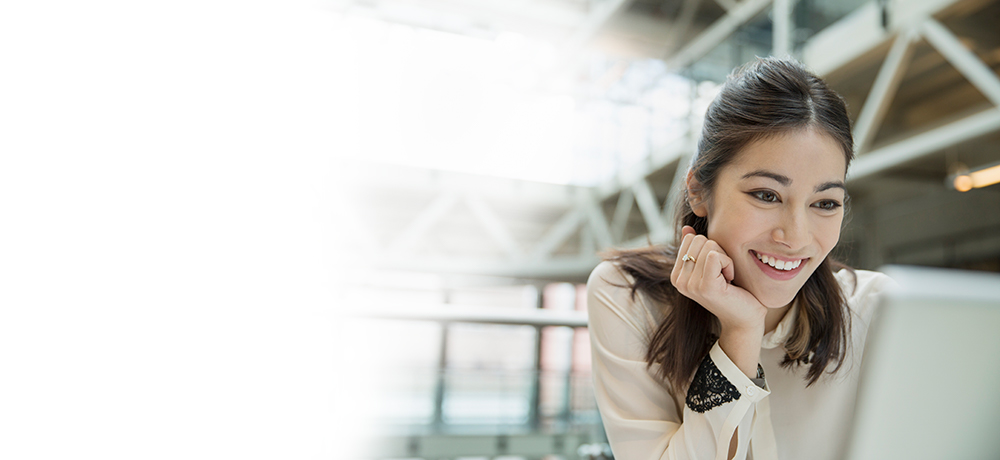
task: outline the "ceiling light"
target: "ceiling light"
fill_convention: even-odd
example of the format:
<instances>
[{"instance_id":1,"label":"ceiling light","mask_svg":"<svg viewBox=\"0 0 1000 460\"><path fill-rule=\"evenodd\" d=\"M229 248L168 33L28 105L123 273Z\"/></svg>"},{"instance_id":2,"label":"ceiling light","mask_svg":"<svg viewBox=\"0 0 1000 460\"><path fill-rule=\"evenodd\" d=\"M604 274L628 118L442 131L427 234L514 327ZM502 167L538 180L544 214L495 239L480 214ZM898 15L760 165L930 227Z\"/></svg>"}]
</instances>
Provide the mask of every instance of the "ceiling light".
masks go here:
<instances>
[{"instance_id":1,"label":"ceiling light","mask_svg":"<svg viewBox=\"0 0 1000 460\"><path fill-rule=\"evenodd\" d=\"M951 176L949 182L952 187L961 192L965 192L975 188L980 188L1000 183L1000 162L993 165Z\"/></svg>"}]
</instances>

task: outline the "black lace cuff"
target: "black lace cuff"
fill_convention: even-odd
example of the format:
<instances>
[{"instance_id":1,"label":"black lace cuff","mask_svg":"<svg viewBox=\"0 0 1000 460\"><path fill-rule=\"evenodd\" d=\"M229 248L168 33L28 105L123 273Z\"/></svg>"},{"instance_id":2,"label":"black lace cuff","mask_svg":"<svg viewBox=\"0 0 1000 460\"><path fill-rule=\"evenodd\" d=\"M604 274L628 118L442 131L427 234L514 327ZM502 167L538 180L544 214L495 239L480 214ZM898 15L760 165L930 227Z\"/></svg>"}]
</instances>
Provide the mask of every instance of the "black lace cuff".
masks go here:
<instances>
[{"instance_id":1,"label":"black lace cuff","mask_svg":"<svg viewBox=\"0 0 1000 460\"><path fill-rule=\"evenodd\" d=\"M721 372L715 364L710 355L706 355L695 374L693 381L688 390L686 398L686 403L689 408L696 412L702 413L729 402L740 398L741 394L737 389Z\"/></svg>"}]
</instances>

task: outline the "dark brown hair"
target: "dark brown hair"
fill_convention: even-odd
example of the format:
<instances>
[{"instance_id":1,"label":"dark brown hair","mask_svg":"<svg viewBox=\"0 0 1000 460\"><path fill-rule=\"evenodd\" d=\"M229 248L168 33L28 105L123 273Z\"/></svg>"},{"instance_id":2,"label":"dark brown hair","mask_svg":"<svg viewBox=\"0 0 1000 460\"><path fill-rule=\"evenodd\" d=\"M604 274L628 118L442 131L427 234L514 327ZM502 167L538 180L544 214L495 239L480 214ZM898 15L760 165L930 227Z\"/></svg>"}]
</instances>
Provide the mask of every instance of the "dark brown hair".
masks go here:
<instances>
[{"instance_id":1,"label":"dark brown hair","mask_svg":"<svg viewBox=\"0 0 1000 460\"><path fill-rule=\"evenodd\" d=\"M850 121L843 99L822 80L794 61L765 58L749 63L731 74L708 109L698 149L690 165L693 177L702 187L704 197L709 200L720 170L734 160L742 149L753 142L773 136L809 127L821 130L832 137L841 147L848 165L854 156ZM660 377L680 389L690 378L718 336L719 326L716 317L696 302L679 293L670 281L670 273L675 262L683 225L692 226L698 234L707 235L708 219L694 215L685 190L676 206L675 239L673 246L651 246L637 249L606 252L601 255L633 278L632 297L641 292L652 301L670 305L664 312L664 318L651 337L647 353L648 366L658 362ZM850 316L845 297L834 275L834 270L847 267L826 257L796 295L799 307L794 327L784 346L786 354L781 366L810 365L806 375L807 386L816 382L827 368L834 363L831 374L842 366L850 338Z\"/></svg>"}]
</instances>

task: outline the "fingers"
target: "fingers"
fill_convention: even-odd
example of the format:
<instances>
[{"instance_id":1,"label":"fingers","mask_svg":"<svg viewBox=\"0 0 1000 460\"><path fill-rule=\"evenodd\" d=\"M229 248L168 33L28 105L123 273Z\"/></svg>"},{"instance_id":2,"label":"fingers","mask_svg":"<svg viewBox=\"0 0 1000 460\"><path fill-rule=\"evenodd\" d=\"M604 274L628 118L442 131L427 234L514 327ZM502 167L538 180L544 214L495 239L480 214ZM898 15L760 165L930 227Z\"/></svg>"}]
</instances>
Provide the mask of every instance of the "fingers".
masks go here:
<instances>
[{"instance_id":1,"label":"fingers","mask_svg":"<svg viewBox=\"0 0 1000 460\"><path fill-rule=\"evenodd\" d=\"M705 281L714 279L719 276L721 269L721 264L718 256L720 252L724 253L719 245L714 241L702 236L700 239L696 237L692 244L689 254L697 259L697 263L693 264L690 275L688 278L688 289L694 292L702 292L706 290L706 285Z\"/></svg>"},{"instance_id":2,"label":"fingers","mask_svg":"<svg viewBox=\"0 0 1000 460\"><path fill-rule=\"evenodd\" d=\"M718 318L721 323L734 325L747 324L757 324L761 322L766 309L752 293L731 284L735 275L733 260L719 244L703 235L698 235L689 227L683 227L681 243L676 253L677 257L671 273L671 281L679 293L695 301ZM683 261L685 255L695 259Z\"/></svg>"},{"instance_id":3,"label":"fingers","mask_svg":"<svg viewBox=\"0 0 1000 460\"><path fill-rule=\"evenodd\" d=\"M677 255L671 274L671 281L674 286L678 287L678 279L683 269L685 264L690 263L682 261L683 256L687 254L695 235L692 228L689 226L684 226L682 230L683 236L677 251Z\"/></svg>"},{"instance_id":4,"label":"fingers","mask_svg":"<svg viewBox=\"0 0 1000 460\"><path fill-rule=\"evenodd\" d=\"M698 257L699 261L705 262L697 273L700 277L699 283L701 287L705 288L705 283L714 281L721 276L725 283L731 282L734 276L733 261L720 246L715 241L709 240L702 248L701 252Z\"/></svg>"},{"instance_id":5,"label":"fingers","mask_svg":"<svg viewBox=\"0 0 1000 460\"><path fill-rule=\"evenodd\" d=\"M722 270L722 274L727 283L731 283L734 279L735 275L733 260L726 255L723 250L722 264L723 262Z\"/></svg>"},{"instance_id":6,"label":"fingers","mask_svg":"<svg viewBox=\"0 0 1000 460\"><path fill-rule=\"evenodd\" d=\"M709 241L706 236L685 232L680 248L678 249L677 256L671 275L671 280L673 284L681 293L690 297L689 292L690 278L702 264L701 256L704 245ZM683 261L684 255L692 256L695 260Z\"/></svg>"},{"instance_id":7,"label":"fingers","mask_svg":"<svg viewBox=\"0 0 1000 460\"><path fill-rule=\"evenodd\" d=\"M703 235L699 235L685 232L681 246L678 251L678 257L671 274L671 281L681 294L700 302L711 298L734 279L733 261L719 244ZM696 259L686 261L682 260L685 254Z\"/></svg>"}]
</instances>

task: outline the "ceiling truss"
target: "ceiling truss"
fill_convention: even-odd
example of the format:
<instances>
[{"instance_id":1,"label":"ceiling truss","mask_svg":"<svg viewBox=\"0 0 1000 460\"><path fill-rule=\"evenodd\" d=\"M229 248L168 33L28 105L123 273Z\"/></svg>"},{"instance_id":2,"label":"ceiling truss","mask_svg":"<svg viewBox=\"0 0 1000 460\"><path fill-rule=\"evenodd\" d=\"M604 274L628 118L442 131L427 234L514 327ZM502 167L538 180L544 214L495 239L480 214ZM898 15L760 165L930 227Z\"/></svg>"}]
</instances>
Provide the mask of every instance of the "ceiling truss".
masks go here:
<instances>
[{"instance_id":1,"label":"ceiling truss","mask_svg":"<svg viewBox=\"0 0 1000 460\"><path fill-rule=\"evenodd\" d=\"M566 187L570 191L554 213L538 218L533 232L512 227L491 198L466 189L440 188L429 202L382 245L376 251L379 268L481 274L527 278L584 280L598 261L594 249L633 247L651 243L666 243L673 239L671 224L689 160L694 151L698 122L678 147L616 177L608 183L591 188ZM852 30L859 28L881 28L881 24L851 23L832 28L831 34L870 37L871 44L855 45L858 59L882 43L890 43L863 104L854 131L859 157L853 166L848 182L873 177L887 170L969 140L1000 130L1000 80L992 66L970 51L958 36L933 15L956 2L923 1L924 16L894 23L888 30ZM989 109L886 143L877 143L877 135L903 82L918 41L925 40L993 104ZM454 214L461 211L471 215L486 242L500 249L497 257L477 257L454 254L421 253L415 250ZM741 25L773 3L767 0L745 0L738 2L719 1L728 10L726 14L667 60L671 69L683 68L715 47ZM790 8L788 0L773 1L774 13L783 12L782 18L775 19L774 53L786 53L790 44L788 18ZM697 7L699 0L685 0L679 12L678 24L682 29ZM616 1L607 11L625 7L628 2ZM837 42L829 37L818 37L817 44ZM814 46L806 56L822 55ZM823 63L807 62L807 66L825 68ZM353 226L362 232L370 222ZM840 54L834 58L849 63Z\"/></svg>"}]
</instances>

